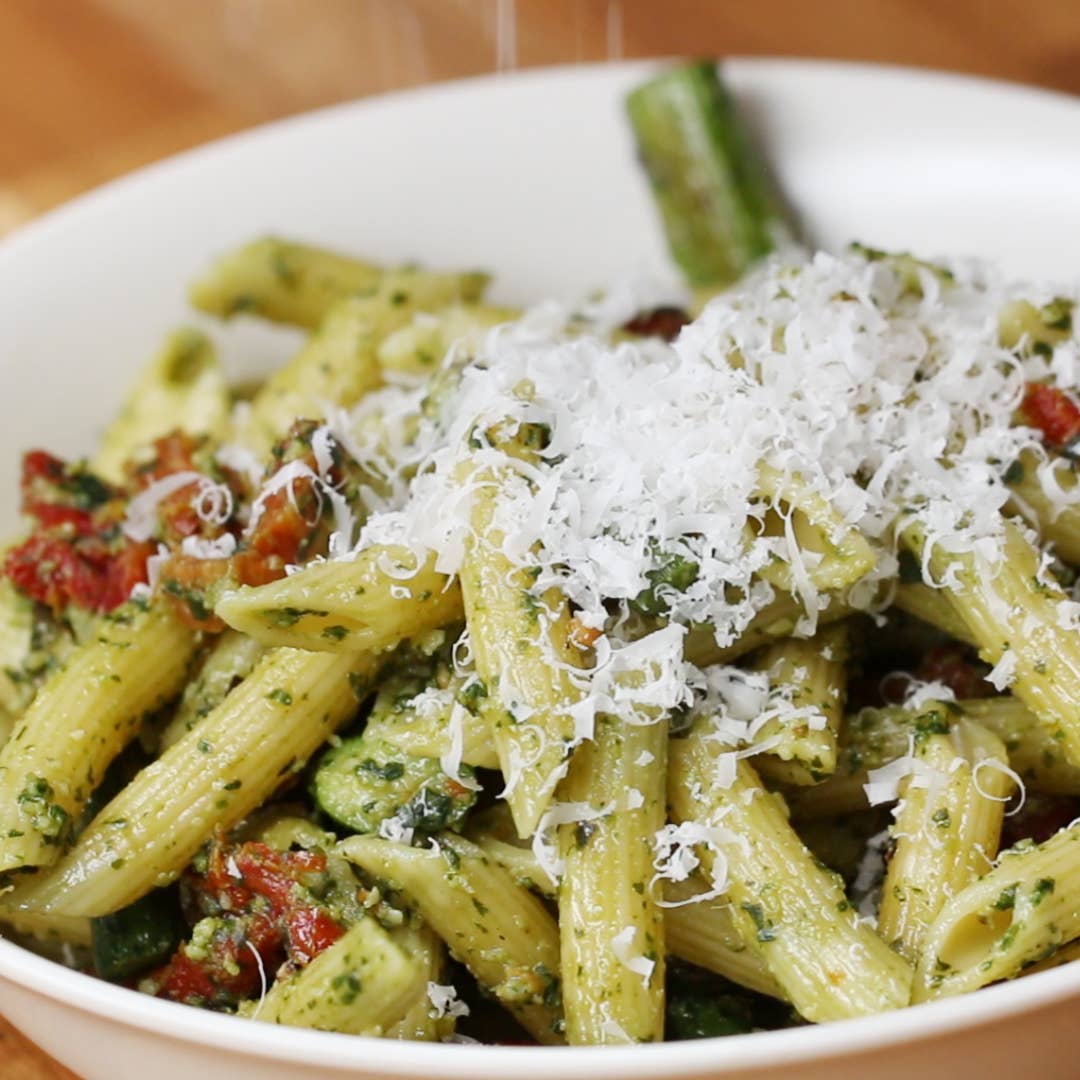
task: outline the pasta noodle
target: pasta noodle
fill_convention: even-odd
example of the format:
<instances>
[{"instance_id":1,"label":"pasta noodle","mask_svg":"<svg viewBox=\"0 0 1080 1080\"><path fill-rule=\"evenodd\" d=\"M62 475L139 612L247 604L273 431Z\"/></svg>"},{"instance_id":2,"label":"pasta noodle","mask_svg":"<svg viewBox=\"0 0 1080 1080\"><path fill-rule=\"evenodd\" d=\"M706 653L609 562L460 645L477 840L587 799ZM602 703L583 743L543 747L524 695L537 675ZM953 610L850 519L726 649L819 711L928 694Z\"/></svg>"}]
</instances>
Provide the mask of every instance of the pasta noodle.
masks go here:
<instances>
[{"instance_id":1,"label":"pasta noodle","mask_svg":"<svg viewBox=\"0 0 1080 1080\"><path fill-rule=\"evenodd\" d=\"M922 781L917 787L914 776L907 781L894 828L896 845L883 885L877 931L912 963L919 959L927 930L937 912L958 890L990 871L998 848L1005 805L1014 787L1003 742L989 731L963 718L946 733L925 733L916 750L916 759L923 769L915 774ZM947 716L943 708L923 715Z\"/></svg>"},{"instance_id":2,"label":"pasta noodle","mask_svg":"<svg viewBox=\"0 0 1080 1080\"><path fill-rule=\"evenodd\" d=\"M735 776L726 787L715 786L716 758L725 751L701 723L684 739L672 741L668 798L677 823L704 822L690 833L704 848L701 857L706 870L729 897L734 924L743 940L750 942L785 993L802 1015L814 1020L834 1019L898 1008L909 1002L911 971L902 959L859 920L836 877L818 866L790 828L774 796L764 791L749 765L737 761Z\"/></svg>"}]
</instances>

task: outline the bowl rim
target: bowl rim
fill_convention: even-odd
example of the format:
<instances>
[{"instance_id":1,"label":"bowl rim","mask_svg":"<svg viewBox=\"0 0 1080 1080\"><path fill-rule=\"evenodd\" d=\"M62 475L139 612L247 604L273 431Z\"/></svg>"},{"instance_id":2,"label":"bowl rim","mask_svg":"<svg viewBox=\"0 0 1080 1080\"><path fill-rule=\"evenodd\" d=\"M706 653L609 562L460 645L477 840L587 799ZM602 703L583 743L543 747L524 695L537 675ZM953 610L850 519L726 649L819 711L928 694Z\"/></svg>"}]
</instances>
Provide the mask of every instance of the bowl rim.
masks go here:
<instances>
[{"instance_id":1,"label":"bowl rim","mask_svg":"<svg viewBox=\"0 0 1080 1080\"><path fill-rule=\"evenodd\" d=\"M554 1065L562 1076L651 1078L661 1066L665 1075L686 1076L705 1069L729 1071L843 1058L913 1040L928 1040L981 1026L1080 996L1080 965L1067 965L967 994L883 1014L766 1033L622 1047L524 1047L461 1045L449 1051L443 1044L392 1041L256 1023L241 1028L239 1019L160 1000L69 969L0 937L0 978L16 986L129 1028L246 1056L346 1071L365 1067L376 1057L381 1074L396 1076L438 1073L450 1080L499 1080L508 1074L523 1080L549 1080ZM671 62L671 57L607 63L554 65L509 73L490 74L386 92L301 113L229 135L150 164L94 188L21 225L0 240L0 262L8 262L101 203L125 199L126 193L177 169L198 168L203 159L216 159L314 124L332 123L354 111L449 94L482 92L505 81L516 84L570 77L583 80L625 78ZM897 86L934 83L945 88L1029 101L1033 107L1066 107L1080 117L1080 97L1016 82L915 67L861 62L770 57L739 57L722 61L730 71L765 78L800 73L810 77L888 80Z\"/></svg>"},{"instance_id":2,"label":"bowl rim","mask_svg":"<svg viewBox=\"0 0 1080 1080\"><path fill-rule=\"evenodd\" d=\"M970 993L875 1015L776 1031L687 1041L622 1046L536 1047L446 1044L387 1040L253 1022L154 998L67 968L6 940L0 940L0 978L76 1009L135 1029L244 1056L347 1071L370 1063L376 1055L380 1073L390 1076L438 1075L449 1080L500 1080L511 1075L520 1080L549 1080L554 1066L563 1078L617 1075L632 1080L653 1080L661 1064L665 1077L696 1075L701 1069L741 1070L840 1059L871 1051L880 1051L912 1039L924 1041L991 1024L1080 994L1080 966L1066 965Z\"/></svg>"}]
</instances>

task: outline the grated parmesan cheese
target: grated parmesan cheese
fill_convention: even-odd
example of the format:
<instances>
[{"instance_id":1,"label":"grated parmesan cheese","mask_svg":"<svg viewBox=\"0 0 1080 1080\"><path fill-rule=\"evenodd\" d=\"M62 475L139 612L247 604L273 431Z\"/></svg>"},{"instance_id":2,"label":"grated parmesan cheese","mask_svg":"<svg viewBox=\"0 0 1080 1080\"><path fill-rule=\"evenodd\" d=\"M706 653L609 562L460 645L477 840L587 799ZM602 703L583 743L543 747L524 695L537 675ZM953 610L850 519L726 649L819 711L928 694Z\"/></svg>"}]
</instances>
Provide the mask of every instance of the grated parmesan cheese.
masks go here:
<instances>
[{"instance_id":1,"label":"grated parmesan cheese","mask_svg":"<svg viewBox=\"0 0 1080 1080\"><path fill-rule=\"evenodd\" d=\"M122 528L125 536L135 541L143 542L152 538L157 527L157 509L161 502L187 486L208 484L217 487L214 481L200 473L191 471L180 471L168 475L154 482L132 498L128 504Z\"/></svg>"},{"instance_id":2,"label":"grated parmesan cheese","mask_svg":"<svg viewBox=\"0 0 1080 1080\"><path fill-rule=\"evenodd\" d=\"M439 757L440 765L445 775L463 787L476 791L482 790L482 786L475 780L461 773L464 744L464 723L467 716L467 710L455 700L451 707L446 725L446 732L449 738L448 746Z\"/></svg>"},{"instance_id":3,"label":"grated parmesan cheese","mask_svg":"<svg viewBox=\"0 0 1080 1080\"><path fill-rule=\"evenodd\" d=\"M454 1018L470 1016L470 1010L467 1004L458 998L456 988L452 985L439 984L433 981L428 981L426 991L435 1018L450 1017Z\"/></svg>"},{"instance_id":4,"label":"grated parmesan cheese","mask_svg":"<svg viewBox=\"0 0 1080 1080\"><path fill-rule=\"evenodd\" d=\"M181 548L182 554L205 560L224 559L235 553L237 547L236 538L232 534L226 533L216 539L207 539L196 536L189 536L182 539Z\"/></svg>"},{"instance_id":5,"label":"grated parmesan cheese","mask_svg":"<svg viewBox=\"0 0 1080 1080\"><path fill-rule=\"evenodd\" d=\"M628 925L611 939L610 945L613 953L621 965L631 972L640 976L646 983L650 980L656 965L654 961L645 957L639 952L634 952L634 939L636 935L636 928L632 925Z\"/></svg>"},{"instance_id":6,"label":"grated parmesan cheese","mask_svg":"<svg viewBox=\"0 0 1080 1080\"><path fill-rule=\"evenodd\" d=\"M1006 648L998 661L985 677L999 692L1003 692L1015 681L1018 659L1017 654L1010 648Z\"/></svg>"},{"instance_id":7,"label":"grated parmesan cheese","mask_svg":"<svg viewBox=\"0 0 1080 1080\"><path fill-rule=\"evenodd\" d=\"M414 832L412 828L404 824L397 816L385 818L380 821L377 834L380 838L407 845L412 843ZM430 843L438 849L433 838Z\"/></svg>"},{"instance_id":8,"label":"grated parmesan cheese","mask_svg":"<svg viewBox=\"0 0 1080 1080\"><path fill-rule=\"evenodd\" d=\"M775 259L735 289L712 302L672 346L652 340L609 346L592 337L563 337L567 316L546 305L516 324L491 331L476 363L464 368L438 419L421 421L405 499L364 526L362 544L392 534L436 555L439 569L453 574L460 564L469 506L456 481L463 462L507 463L496 448L470 445L469 433L503 421L545 424L551 433L542 470L509 492L503 551L532 559L541 550L539 585L558 584L581 611L585 625L602 625L605 600L631 599L648 586L647 574L675 554L698 564L698 578L686 591L669 595L676 623L711 622L721 645L731 641L772 595L753 574L777 556L791 565L810 611L821 605L806 573L811 555L801 552L789 526L783 536L747 536L768 507L755 490L760 462L827 498L844 520L884 546L874 580L894 575L890 531L900 509L917 499L934 540L967 551L981 538L997 536L998 512L1007 499L1000 468L1038 440L1030 430L1010 426L1025 376L1014 356L998 345L993 316L1010 291L996 279L969 274L930 300L903 296L895 272L854 255L816 254Z\"/></svg>"},{"instance_id":9,"label":"grated parmesan cheese","mask_svg":"<svg viewBox=\"0 0 1080 1080\"><path fill-rule=\"evenodd\" d=\"M660 907L673 907L691 903L699 903L723 895L727 889L727 857L723 849L726 844L747 845L747 839L719 824L731 808L727 807L715 815L711 824L691 821L667 825L656 833L654 840L654 882L664 879L679 882L687 880L702 864L695 847L704 846L713 852L713 866L711 874L712 888L683 901L672 902L658 901Z\"/></svg>"}]
</instances>

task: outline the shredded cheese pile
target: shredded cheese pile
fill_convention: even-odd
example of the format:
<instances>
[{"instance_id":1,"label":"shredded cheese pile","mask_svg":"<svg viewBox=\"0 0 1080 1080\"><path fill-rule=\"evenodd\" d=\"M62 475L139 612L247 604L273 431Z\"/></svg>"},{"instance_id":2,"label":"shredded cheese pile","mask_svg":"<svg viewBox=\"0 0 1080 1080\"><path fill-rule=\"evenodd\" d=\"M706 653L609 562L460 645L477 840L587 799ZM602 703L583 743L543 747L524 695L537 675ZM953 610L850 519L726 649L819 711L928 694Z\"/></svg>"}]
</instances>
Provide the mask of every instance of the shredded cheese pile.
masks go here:
<instances>
[{"instance_id":1,"label":"shredded cheese pile","mask_svg":"<svg viewBox=\"0 0 1080 1080\"><path fill-rule=\"evenodd\" d=\"M926 530L952 551L986 550L1000 532L999 512L1009 497L1000 476L1024 449L1040 449L1037 433L1011 423L1026 381L1075 366L1075 344L1023 361L997 341L997 312L1013 296L1041 296L1039 289L1007 286L982 267L954 267L955 282L944 285L929 269L920 273L921 296L911 293L888 263L823 253L773 259L736 289L713 301L671 346L655 340L610 345L591 335L567 335L568 314L548 306L491 333L481 354L461 370L435 416L420 422L417 440L397 463L378 462L378 472L397 479L398 499L374 513L361 531L360 546L393 541L436 553L440 571L457 573L464 553L471 489L460 480L474 468L511 466L519 479L504 491L497 525L504 535L503 551L515 564L540 567L536 591L558 585L588 626L604 627L613 601L630 601L677 555L697 565L696 581L666 595L675 624L709 623L721 645L733 642L774 593L756 574L777 559L795 566L804 558L791 536L755 536L770 504L758 492L759 467L766 465L827 499L844 522L878 544L879 558L861 593L869 601L875 584L896 575L892 529L901 511L917 507ZM538 467L515 460L483 436L506 423L542 425L548 437ZM364 406L401 414L417 412L424 391L393 388ZM812 620L828 603L803 576L799 590Z\"/></svg>"},{"instance_id":2,"label":"shredded cheese pile","mask_svg":"<svg viewBox=\"0 0 1080 1080\"><path fill-rule=\"evenodd\" d=\"M801 549L790 526L791 506L762 492L761 467L826 500L837 516L831 540L855 528L873 545L876 563L846 595L847 603L871 612L885 608L898 570L895 529L901 517L919 523L933 547L999 560L1003 509L1010 496L1002 476L1025 450L1048 462L1038 431L1013 423L1027 381L1077 382L1080 349L1074 340L1024 358L998 341L998 315L1008 301L1080 297L1076 290L1009 283L981 263L949 263L946 273L862 255L787 251L714 300L670 345L656 339L615 342L598 331L617 324L616 304L589 319L548 303L491 332L473 356L453 349L431 385L392 385L370 396L351 414L331 413L319 435L323 458L331 437L361 463L373 482L361 492L369 513L361 527L335 502L337 533L331 556L348 558L373 544L404 544L451 576L462 569L476 487L496 470L507 475L494 524L509 562L535 572L535 596L554 586L570 601L581 624L600 631L593 668L571 672L587 703L576 720L578 740L589 738L597 711L645 724L662 711L694 705L714 716L716 738L742 749L718 756L718 782L733 782L735 757L769 749L756 735L770 718L820 727L825 720L769 692L768 677L722 668L699 672L682 655L686 627L708 624L721 647L735 641L776 594L761 571L786 563L805 614L796 631L809 636L831 599L813 584L813 554ZM656 874L682 880L698 865L694 845L720 850L731 838L719 821L669 826L658 839ZM555 877L560 869L547 835L556 824L600 813L595 807L555 804L535 840L542 867ZM652 587L662 599L668 624L649 633L630 632L630 602ZM527 430L542 432L534 458L513 455L493 434ZM872 779L871 803L892 794L911 763L904 758ZM692 569L684 586L657 585L675 560ZM1075 497L1059 489L1048 464L1037 470L1049 497L1058 502ZM720 857L709 896L724 888ZM457 772L460 734L445 767ZM769 514L788 527L762 531ZM1005 663L994 674L1006 686L1010 674ZM268 484L275 491L292 478L281 475ZM645 674L635 681L618 678L630 670Z\"/></svg>"}]
</instances>

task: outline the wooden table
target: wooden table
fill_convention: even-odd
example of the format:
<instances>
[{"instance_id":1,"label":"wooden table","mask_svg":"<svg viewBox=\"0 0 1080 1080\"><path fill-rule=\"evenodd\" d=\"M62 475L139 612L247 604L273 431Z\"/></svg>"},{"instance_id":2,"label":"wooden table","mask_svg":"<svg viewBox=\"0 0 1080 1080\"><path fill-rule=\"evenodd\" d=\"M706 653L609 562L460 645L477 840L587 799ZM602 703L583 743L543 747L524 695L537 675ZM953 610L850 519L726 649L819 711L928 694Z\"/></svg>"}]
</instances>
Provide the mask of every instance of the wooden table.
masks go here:
<instances>
[{"instance_id":1,"label":"wooden table","mask_svg":"<svg viewBox=\"0 0 1080 1080\"><path fill-rule=\"evenodd\" d=\"M387 0L30 0L0 0L0 234L78 193L127 170L214 137L303 109L398 87L522 66L668 54L769 54L848 58L936 67L1019 80L1080 94L1080 5L1073 0L950 0L939 5L913 0L761 0L751 5L708 0ZM57 1080L71 1077L0 1021L0 1075L6 1080Z\"/></svg>"},{"instance_id":2,"label":"wooden table","mask_svg":"<svg viewBox=\"0 0 1080 1080\"><path fill-rule=\"evenodd\" d=\"M952 0L938 5L912 0L760 0L752 5L709 0L438 0L108 0L0 0L0 233L91 186L148 161L220 135L292 112L388 89L504 68L617 57L684 53L810 55L926 65L1021 80L1080 93L1080 5L1071 0Z\"/></svg>"}]
</instances>

